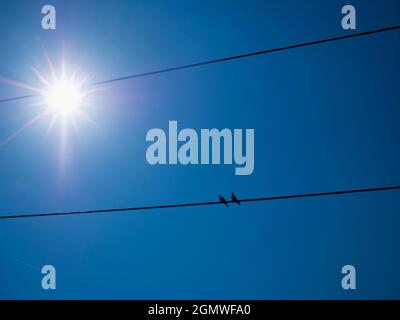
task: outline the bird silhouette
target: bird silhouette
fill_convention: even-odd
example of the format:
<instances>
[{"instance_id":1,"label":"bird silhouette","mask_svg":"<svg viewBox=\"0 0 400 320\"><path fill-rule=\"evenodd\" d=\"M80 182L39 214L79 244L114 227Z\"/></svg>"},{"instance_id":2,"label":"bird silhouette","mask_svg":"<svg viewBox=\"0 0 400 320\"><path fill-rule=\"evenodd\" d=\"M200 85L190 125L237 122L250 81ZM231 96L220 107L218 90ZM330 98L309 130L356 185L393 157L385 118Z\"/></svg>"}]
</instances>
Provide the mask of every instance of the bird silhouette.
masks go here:
<instances>
[{"instance_id":1,"label":"bird silhouette","mask_svg":"<svg viewBox=\"0 0 400 320\"><path fill-rule=\"evenodd\" d=\"M229 207L229 206L227 202L223 196L219 195L219 201L228 207Z\"/></svg>"},{"instance_id":2,"label":"bird silhouette","mask_svg":"<svg viewBox=\"0 0 400 320\"><path fill-rule=\"evenodd\" d=\"M234 193L232 192L231 196L231 200L239 205L241 205L240 201L238 199Z\"/></svg>"}]
</instances>

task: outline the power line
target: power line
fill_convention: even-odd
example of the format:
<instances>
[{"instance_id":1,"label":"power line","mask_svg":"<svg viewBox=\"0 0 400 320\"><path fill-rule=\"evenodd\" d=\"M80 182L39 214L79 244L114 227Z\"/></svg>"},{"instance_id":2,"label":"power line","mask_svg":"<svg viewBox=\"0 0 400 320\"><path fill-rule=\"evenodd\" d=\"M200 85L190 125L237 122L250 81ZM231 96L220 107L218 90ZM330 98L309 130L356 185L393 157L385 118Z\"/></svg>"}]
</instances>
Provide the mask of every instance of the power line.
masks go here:
<instances>
[{"instance_id":1,"label":"power line","mask_svg":"<svg viewBox=\"0 0 400 320\"><path fill-rule=\"evenodd\" d=\"M9 102L19 100L30 98L32 98L38 96L37 94L31 94L33 95L28 95L16 97L4 99L2 100L0 100L0 104L1 103Z\"/></svg>"},{"instance_id":2,"label":"power line","mask_svg":"<svg viewBox=\"0 0 400 320\"><path fill-rule=\"evenodd\" d=\"M162 209L166 209L184 207L193 207L202 206L219 205L224 204L218 201L214 201L212 202L203 202L187 203L164 205L158 205L138 207L124 208L106 209L83 211L57 212L48 213L26 214L14 215L0 216L0 219L32 218L37 217L43 217L60 216L71 215L94 214L119 212L136 211ZM380 187L374 188L345 190L317 193L299 194L275 196L269 197L257 198L239 199L240 203L249 202L269 201L280 200L284 200L300 198L322 197L327 196L335 196L349 194L396 190L400 190L400 185L396 186ZM225 201L228 203L233 203L233 201Z\"/></svg>"},{"instance_id":3,"label":"power line","mask_svg":"<svg viewBox=\"0 0 400 320\"><path fill-rule=\"evenodd\" d=\"M358 33L319 40L308 42L292 45L270 49L243 54L226 57L210 60L163 69L156 70L147 72L124 76L107 80L100 81L92 84L93 86L106 84L136 78L149 76L181 70L186 69L207 65L245 58L254 56L270 54L276 52L289 50L304 47L316 45L325 43L366 36L389 31L400 29L400 26L392 26L379 29ZM38 96L36 95L28 95L0 100L1 103L24 99Z\"/></svg>"},{"instance_id":4,"label":"power line","mask_svg":"<svg viewBox=\"0 0 400 320\"><path fill-rule=\"evenodd\" d=\"M370 31L343 36L336 37L308 42L287 46L270 49L254 52L222 58L211 60L180 66L164 69L132 75L116 78L95 83L94 85L98 85L130 79L139 77L143 77L157 74L180 70L185 69L192 68L205 65L213 64L255 56L268 54L280 51L283 51L303 47L315 45L330 42L346 39L365 36L388 31L394 30L400 28L400 26L394 26Z\"/></svg>"}]
</instances>

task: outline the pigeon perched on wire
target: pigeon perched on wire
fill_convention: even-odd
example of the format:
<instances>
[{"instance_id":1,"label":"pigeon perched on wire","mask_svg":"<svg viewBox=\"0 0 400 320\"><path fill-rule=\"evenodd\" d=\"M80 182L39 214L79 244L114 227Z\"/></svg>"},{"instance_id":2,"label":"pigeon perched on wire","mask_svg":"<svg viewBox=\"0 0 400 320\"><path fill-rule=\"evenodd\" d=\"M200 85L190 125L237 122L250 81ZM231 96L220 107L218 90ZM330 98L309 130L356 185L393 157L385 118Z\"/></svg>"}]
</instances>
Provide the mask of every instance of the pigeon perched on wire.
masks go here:
<instances>
[{"instance_id":1,"label":"pigeon perched on wire","mask_svg":"<svg viewBox=\"0 0 400 320\"><path fill-rule=\"evenodd\" d=\"M239 205L241 205L240 201L238 199L234 193L232 191L231 198L232 202L234 202L238 204Z\"/></svg>"},{"instance_id":2,"label":"pigeon perched on wire","mask_svg":"<svg viewBox=\"0 0 400 320\"><path fill-rule=\"evenodd\" d=\"M219 195L219 201L228 207L229 207L229 206L227 202L223 196Z\"/></svg>"}]
</instances>

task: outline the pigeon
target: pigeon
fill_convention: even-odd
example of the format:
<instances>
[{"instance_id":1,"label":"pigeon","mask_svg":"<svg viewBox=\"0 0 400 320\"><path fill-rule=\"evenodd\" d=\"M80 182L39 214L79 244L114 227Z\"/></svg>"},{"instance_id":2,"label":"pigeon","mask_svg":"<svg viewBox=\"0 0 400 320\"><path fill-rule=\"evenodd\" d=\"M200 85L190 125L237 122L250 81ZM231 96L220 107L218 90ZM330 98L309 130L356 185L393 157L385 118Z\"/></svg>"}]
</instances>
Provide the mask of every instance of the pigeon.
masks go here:
<instances>
[{"instance_id":1,"label":"pigeon","mask_svg":"<svg viewBox=\"0 0 400 320\"><path fill-rule=\"evenodd\" d=\"M223 196L219 195L219 201L228 207L229 207L229 206L227 202Z\"/></svg>"},{"instance_id":2,"label":"pigeon","mask_svg":"<svg viewBox=\"0 0 400 320\"><path fill-rule=\"evenodd\" d=\"M232 202L234 202L238 204L239 205L241 205L240 201L239 201L236 196L232 191L231 198Z\"/></svg>"}]
</instances>

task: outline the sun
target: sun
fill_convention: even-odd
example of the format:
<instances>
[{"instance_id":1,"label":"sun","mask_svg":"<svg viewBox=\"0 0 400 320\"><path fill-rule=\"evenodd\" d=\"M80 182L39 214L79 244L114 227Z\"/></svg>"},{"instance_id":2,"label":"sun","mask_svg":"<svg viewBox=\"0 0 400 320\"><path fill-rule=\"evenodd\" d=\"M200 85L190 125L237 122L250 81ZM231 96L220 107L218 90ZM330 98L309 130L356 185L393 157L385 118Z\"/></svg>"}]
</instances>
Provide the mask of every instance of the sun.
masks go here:
<instances>
[{"instance_id":1,"label":"sun","mask_svg":"<svg viewBox=\"0 0 400 320\"><path fill-rule=\"evenodd\" d=\"M44 93L44 100L49 112L57 116L67 116L78 112L83 104L84 102L84 94L78 83L74 83L72 79L62 79L58 80L55 80Z\"/></svg>"},{"instance_id":2,"label":"sun","mask_svg":"<svg viewBox=\"0 0 400 320\"><path fill-rule=\"evenodd\" d=\"M54 127L59 122L61 130L65 133L70 125L78 133L77 122L81 117L92 123L96 123L85 110L89 103L93 101L93 94L101 89L90 84L91 75L81 70L81 63L77 68L69 69L63 54L59 65L56 68L45 50L44 55L48 65L48 72L43 72L33 66L30 66L31 71L36 75L38 81L37 85L17 81L10 79L4 78L0 76L0 81L10 85L33 91L32 97L37 97L38 99L32 102L31 106L40 107L40 112L35 116L29 120L7 138L0 142L0 146L7 143L12 140L23 131L35 123L44 118L49 118L49 123L47 133Z\"/></svg>"}]
</instances>

